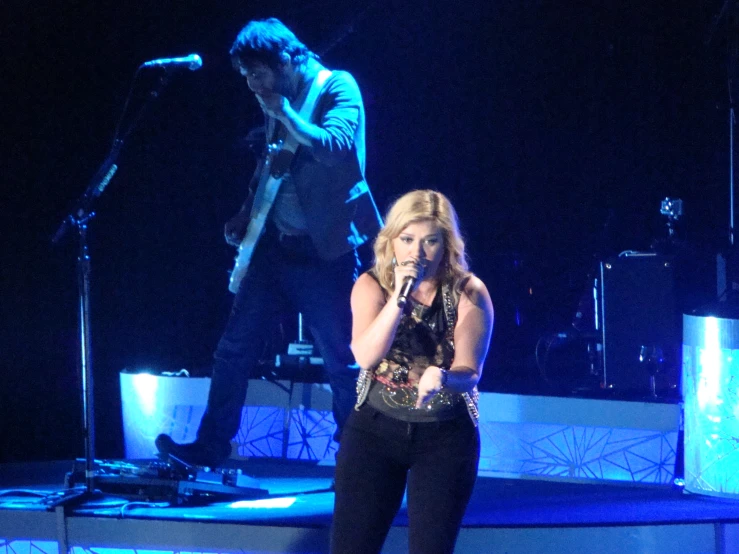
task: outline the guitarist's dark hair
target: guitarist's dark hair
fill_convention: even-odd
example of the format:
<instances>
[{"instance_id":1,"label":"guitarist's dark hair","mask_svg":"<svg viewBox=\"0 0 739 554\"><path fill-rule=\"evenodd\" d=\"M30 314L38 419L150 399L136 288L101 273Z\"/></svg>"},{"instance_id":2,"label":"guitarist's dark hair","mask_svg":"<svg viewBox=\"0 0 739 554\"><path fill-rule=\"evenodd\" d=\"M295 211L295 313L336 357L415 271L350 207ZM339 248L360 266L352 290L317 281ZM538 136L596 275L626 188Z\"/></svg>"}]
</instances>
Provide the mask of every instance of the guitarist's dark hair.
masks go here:
<instances>
[{"instance_id":1,"label":"guitarist's dark hair","mask_svg":"<svg viewBox=\"0 0 739 554\"><path fill-rule=\"evenodd\" d=\"M264 64L274 70L285 61L283 57L286 53L291 58L293 65L299 65L309 58L318 57L311 51L276 17L263 20L255 20L248 23L239 33L230 51L231 61L237 71L242 67L248 68L256 62Z\"/></svg>"}]
</instances>

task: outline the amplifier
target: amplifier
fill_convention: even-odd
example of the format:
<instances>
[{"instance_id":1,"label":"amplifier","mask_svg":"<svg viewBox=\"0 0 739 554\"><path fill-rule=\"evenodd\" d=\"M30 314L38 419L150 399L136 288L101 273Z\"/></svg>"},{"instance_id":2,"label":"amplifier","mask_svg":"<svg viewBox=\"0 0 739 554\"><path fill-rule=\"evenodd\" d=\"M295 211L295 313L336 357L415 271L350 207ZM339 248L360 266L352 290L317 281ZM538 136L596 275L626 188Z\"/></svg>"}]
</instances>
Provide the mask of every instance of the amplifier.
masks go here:
<instances>
[{"instance_id":1,"label":"amplifier","mask_svg":"<svg viewBox=\"0 0 739 554\"><path fill-rule=\"evenodd\" d=\"M633 253L633 255L616 257L602 261L600 265L599 301L597 305L601 311L597 315L603 339L603 354L602 387L637 396L666 397L679 396L681 317L675 290L674 260L671 256Z\"/></svg>"}]
</instances>

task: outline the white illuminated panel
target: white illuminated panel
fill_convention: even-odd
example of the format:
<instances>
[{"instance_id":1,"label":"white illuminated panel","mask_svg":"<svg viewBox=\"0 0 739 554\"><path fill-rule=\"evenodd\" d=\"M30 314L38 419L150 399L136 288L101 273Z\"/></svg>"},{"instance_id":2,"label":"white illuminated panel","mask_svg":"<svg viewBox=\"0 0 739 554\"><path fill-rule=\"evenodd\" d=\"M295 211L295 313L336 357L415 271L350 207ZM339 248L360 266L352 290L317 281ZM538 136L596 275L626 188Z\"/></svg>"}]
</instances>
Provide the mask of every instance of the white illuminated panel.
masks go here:
<instances>
[{"instance_id":1,"label":"white illuminated panel","mask_svg":"<svg viewBox=\"0 0 739 554\"><path fill-rule=\"evenodd\" d=\"M683 392L685 404L685 491L715 496L736 497L739 493L739 426L737 419L739 384L739 320L708 316L703 317L686 315L684 319L683 360Z\"/></svg>"},{"instance_id":2,"label":"white illuminated panel","mask_svg":"<svg viewBox=\"0 0 739 554\"><path fill-rule=\"evenodd\" d=\"M171 434L176 442L191 442L195 439L198 426L205 409L210 383L210 378L195 378L159 375L148 373L136 373L120 372L120 379L125 453L126 459L150 459L156 456L154 441L157 435L161 433Z\"/></svg>"}]
</instances>

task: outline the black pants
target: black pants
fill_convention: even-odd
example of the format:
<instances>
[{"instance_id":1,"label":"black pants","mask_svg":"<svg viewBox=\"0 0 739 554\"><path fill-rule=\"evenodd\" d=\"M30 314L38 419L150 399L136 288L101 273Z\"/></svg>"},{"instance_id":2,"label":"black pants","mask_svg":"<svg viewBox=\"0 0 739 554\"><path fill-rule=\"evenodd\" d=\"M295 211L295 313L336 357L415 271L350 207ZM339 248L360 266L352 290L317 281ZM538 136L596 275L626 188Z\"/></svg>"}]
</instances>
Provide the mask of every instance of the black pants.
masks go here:
<instances>
[{"instance_id":1,"label":"black pants","mask_svg":"<svg viewBox=\"0 0 739 554\"><path fill-rule=\"evenodd\" d=\"M399 507L407 484L407 498L410 552L420 554L451 553L477 476L480 447L479 432L468 416L437 423L407 423L387 416L365 404L359 411L354 411L348 419L337 456L336 478L336 496L331 535L331 554L379 554Z\"/></svg>"},{"instance_id":2,"label":"black pants","mask_svg":"<svg viewBox=\"0 0 739 554\"><path fill-rule=\"evenodd\" d=\"M356 254L351 252L331 261L320 260L309 238L281 237L271 225L257 245L248 272L235 296L231 313L214 355L215 360L207 407L198 431L198 441L227 444L238 430L251 370L256 365L275 322L287 308L302 313L324 363L333 396L333 415L338 428L336 440L355 402L355 385L358 371L349 347L351 336L350 294L358 269Z\"/></svg>"}]
</instances>

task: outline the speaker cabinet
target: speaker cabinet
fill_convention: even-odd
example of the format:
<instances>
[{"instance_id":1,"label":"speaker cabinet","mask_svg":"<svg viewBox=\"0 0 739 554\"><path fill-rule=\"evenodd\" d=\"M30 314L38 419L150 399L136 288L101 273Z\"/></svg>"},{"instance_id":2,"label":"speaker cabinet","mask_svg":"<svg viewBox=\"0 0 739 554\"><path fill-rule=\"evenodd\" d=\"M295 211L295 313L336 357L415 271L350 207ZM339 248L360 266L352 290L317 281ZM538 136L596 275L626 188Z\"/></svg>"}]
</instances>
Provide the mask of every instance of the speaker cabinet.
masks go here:
<instances>
[{"instance_id":1,"label":"speaker cabinet","mask_svg":"<svg viewBox=\"0 0 739 554\"><path fill-rule=\"evenodd\" d=\"M668 397L679 396L681 318L675 291L674 258L662 255L639 254L631 256L623 256L602 261L600 265L600 313L598 318L603 338L603 356L602 387L637 396Z\"/></svg>"}]
</instances>

